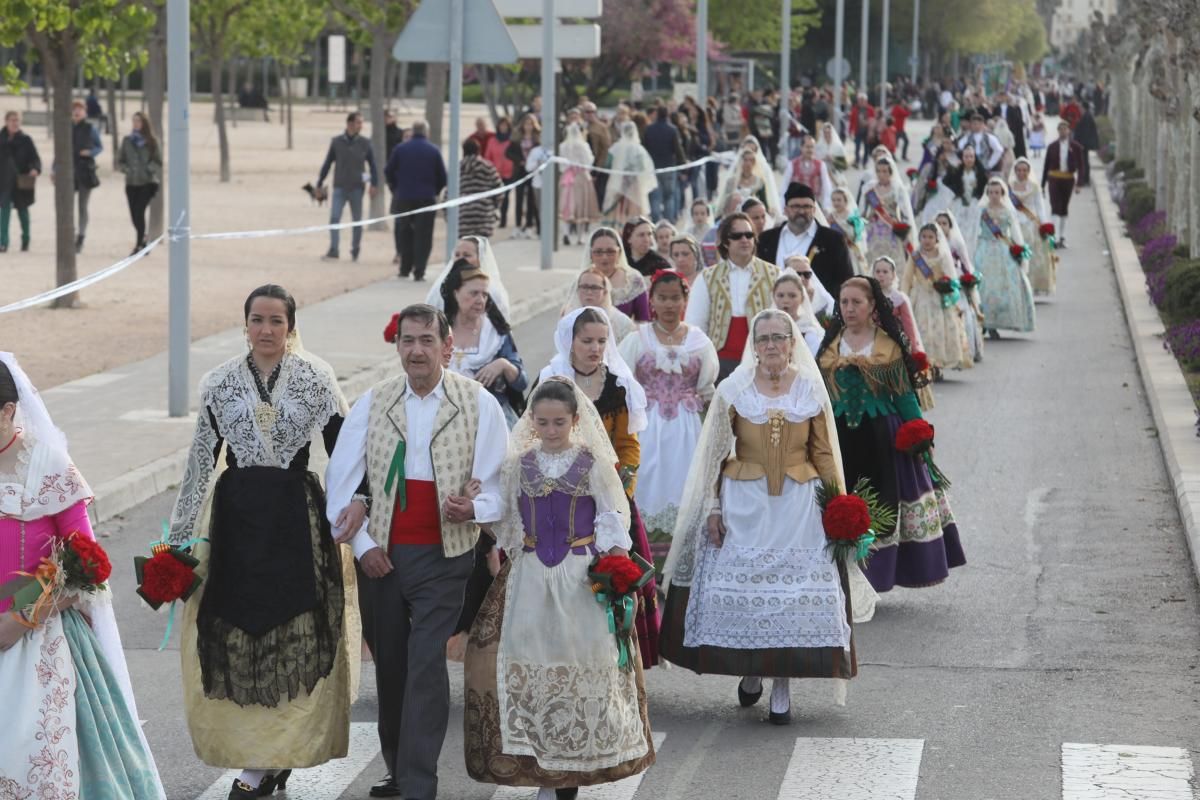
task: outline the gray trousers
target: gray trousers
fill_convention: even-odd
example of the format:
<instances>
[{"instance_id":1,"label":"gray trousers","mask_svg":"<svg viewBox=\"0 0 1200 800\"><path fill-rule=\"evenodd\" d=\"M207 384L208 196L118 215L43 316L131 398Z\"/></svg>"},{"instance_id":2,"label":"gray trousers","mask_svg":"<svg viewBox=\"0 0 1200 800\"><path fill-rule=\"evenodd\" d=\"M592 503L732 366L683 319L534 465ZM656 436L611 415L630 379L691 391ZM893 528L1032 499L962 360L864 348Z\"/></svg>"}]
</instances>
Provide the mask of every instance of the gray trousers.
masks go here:
<instances>
[{"instance_id":1,"label":"gray trousers","mask_svg":"<svg viewBox=\"0 0 1200 800\"><path fill-rule=\"evenodd\" d=\"M366 580L364 593L370 596L364 619L364 636L372 650L375 664L379 711L378 730L384 763L407 800L435 800L438 786L437 766L448 724L450 695L445 647L457 623L474 560L474 551L452 558L444 558L441 545L395 545L388 548L394 570L383 578Z\"/></svg>"}]
</instances>

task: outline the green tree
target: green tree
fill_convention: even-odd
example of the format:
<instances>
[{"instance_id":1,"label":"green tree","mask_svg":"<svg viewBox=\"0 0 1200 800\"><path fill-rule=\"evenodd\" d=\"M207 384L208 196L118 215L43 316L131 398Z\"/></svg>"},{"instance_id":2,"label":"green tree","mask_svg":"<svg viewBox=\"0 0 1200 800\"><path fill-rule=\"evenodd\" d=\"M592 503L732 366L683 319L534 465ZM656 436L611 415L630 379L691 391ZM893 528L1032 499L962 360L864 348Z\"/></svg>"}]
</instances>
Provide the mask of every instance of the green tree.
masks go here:
<instances>
[{"instance_id":1,"label":"green tree","mask_svg":"<svg viewBox=\"0 0 1200 800\"><path fill-rule=\"evenodd\" d=\"M280 65L283 79L286 122L286 149L293 149L293 100L290 83L293 69L307 51L309 46L319 35L327 20L325 4L316 0L260 0L255 9L238 28L235 34L238 50L252 57L270 57Z\"/></svg>"},{"instance_id":2,"label":"green tree","mask_svg":"<svg viewBox=\"0 0 1200 800\"><path fill-rule=\"evenodd\" d=\"M258 5L266 0L190 0L190 13L193 44L208 57L212 74L212 92L214 104L215 122L217 126L220 160L220 182L229 182L231 178L230 152L223 97L223 80L225 67L236 40L233 31L254 18Z\"/></svg>"},{"instance_id":3,"label":"green tree","mask_svg":"<svg viewBox=\"0 0 1200 800\"><path fill-rule=\"evenodd\" d=\"M0 45L11 46L26 40L36 49L52 91L51 123L54 135L56 237L56 286L70 283L77 278L73 200L75 179L71 110L73 83L78 68L82 66L86 76L116 77L129 60L144 64L143 42L155 19L154 12L136 0L0 0ZM11 88L24 89L12 64L3 67L3 78ZM79 305L78 293L71 293L54 302L56 308L71 308Z\"/></svg>"},{"instance_id":4,"label":"green tree","mask_svg":"<svg viewBox=\"0 0 1200 800\"><path fill-rule=\"evenodd\" d=\"M781 39L781 3L777 0L742 0L738 2L721 2L709 3L709 29L712 36L724 44L730 51L778 52ZM808 30L821 24L821 12L817 0L792 0L791 41L793 49L802 48Z\"/></svg>"},{"instance_id":5,"label":"green tree","mask_svg":"<svg viewBox=\"0 0 1200 800\"><path fill-rule=\"evenodd\" d=\"M416 0L397 0L381 3L376 0L332 0L331 5L354 31L351 36L369 38L370 44L369 102L368 111L371 128L372 146L377 166L382 170L388 155L385 151L386 137L384 118L388 61L393 47L409 16L416 6ZM379 191L370 200L370 217L381 217L385 212L384 202L386 193Z\"/></svg>"}]
</instances>

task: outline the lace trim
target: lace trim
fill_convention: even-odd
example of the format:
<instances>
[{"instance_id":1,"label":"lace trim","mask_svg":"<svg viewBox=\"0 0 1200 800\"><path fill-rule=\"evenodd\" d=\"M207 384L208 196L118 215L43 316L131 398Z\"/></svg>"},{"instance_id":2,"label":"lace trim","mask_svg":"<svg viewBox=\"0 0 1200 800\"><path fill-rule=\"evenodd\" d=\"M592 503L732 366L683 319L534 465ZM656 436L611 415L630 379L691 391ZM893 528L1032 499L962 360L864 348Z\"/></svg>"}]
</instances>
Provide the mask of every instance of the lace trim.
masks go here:
<instances>
[{"instance_id":1,"label":"lace trim","mask_svg":"<svg viewBox=\"0 0 1200 800\"><path fill-rule=\"evenodd\" d=\"M782 411L784 416L789 422L798 423L816 416L822 412L822 403L811 380L797 376L787 394L776 397L768 397L762 394L752 381L739 395L733 403L738 415L756 424L766 424L770 411Z\"/></svg>"},{"instance_id":2,"label":"lace trim","mask_svg":"<svg viewBox=\"0 0 1200 800\"><path fill-rule=\"evenodd\" d=\"M579 446L572 446L565 450L557 453L549 453L540 449L536 451L535 456L538 468L544 477L554 479L561 478L573 465L580 450Z\"/></svg>"}]
</instances>

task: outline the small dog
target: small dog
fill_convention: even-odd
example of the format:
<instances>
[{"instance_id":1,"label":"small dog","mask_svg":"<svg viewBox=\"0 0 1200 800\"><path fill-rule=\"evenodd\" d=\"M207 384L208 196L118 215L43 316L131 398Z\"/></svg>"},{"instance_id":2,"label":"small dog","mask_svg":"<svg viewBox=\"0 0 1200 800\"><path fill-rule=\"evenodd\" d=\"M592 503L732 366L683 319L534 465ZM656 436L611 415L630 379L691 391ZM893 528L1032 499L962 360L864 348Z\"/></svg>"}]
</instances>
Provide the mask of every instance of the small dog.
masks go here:
<instances>
[{"instance_id":1,"label":"small dog","mask_svg":"<svg viewBox=\"0 0 1200 800\"><path fill-rule=\"evenodd\" d=\"M310 182L301 187L310 197L319 207L328 199L328 190L323 186L315 186Z\"/></svg>"}]
</instances>

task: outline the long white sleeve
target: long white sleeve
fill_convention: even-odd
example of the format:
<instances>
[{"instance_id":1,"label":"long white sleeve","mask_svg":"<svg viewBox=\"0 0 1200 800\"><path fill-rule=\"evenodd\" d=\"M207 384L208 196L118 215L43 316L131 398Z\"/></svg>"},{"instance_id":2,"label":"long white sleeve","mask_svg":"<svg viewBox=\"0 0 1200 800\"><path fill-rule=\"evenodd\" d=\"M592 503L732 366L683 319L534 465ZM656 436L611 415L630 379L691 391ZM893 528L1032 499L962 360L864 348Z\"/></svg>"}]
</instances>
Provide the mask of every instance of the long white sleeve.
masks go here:
<instances>
[{"instance_id":1,"label":"long white sleeve","mask_svg":"<svg viewBox=\"0 0 1200 800\"><path fill-rule=\"evenodd\" d=\"M500 521L503 511L503 501L500 484L500 470L507 453L508 430L503 411L494 396L485 387L479 386L479 425L476 436L472 477L482 483L481 493L474 499L475 523L488 523Z\"/></svg>"},{"instance_id":2,"label":"long white sleeve","mask_svg":"<svg viewBox=\"0 0 1200 800\"><path fill-rule=\"evenodd\" d=\"M708 329L710 299L706 284L706 276L702 274L696 276L691 286L684 321L699 328L711 337L711 333Z\"/></svg>"},{"instance_id":3,"label":"long white sleeve","mask_svg":"<svg viewBox=\"0 0 1200 800\"><path fill-rule=\"evenodd\" d=\"M369 413L372 393L369 389L353 406L342 425L334 450L330 457L325 476L327 494L326 511L333 536L337 537L343 532L335 526L338 516L348 506L366 474L366 453ZM376 546L367 530L367 519L363 523L351 542L355 557L359 558Z\"/></svg>"},{"instance_id":4,"label":"long white sleeve","mask_svg":"<svg viewBox=\"0 0 1200 800\"><path fill-rule=\"evenodd\" d=\"M820 162L821 183L822 191L819 200L822 209L827 210L832 209L831 198L832 194L833 184L830 173L824 161Z\"/></svg>"},{"instance_id":5,"label":"long white sleeve","mask_svg":"<svg viewBox=\"0 0 1200 800\"><path fill-rule=\"evenodd\" d=\"M591 468L591 484L593 488L593 495L596 505L596 514L594 522L595 546L600 553L604 553L616 546L628 550L633 546L626 522L613 502L627 503L624 493L614 495L610 492L596 491L595 487L603 486L604 482L597 471L602 469L606 473L612 473L611 466L596 461Z\"/></svg>"}]
</instances>

